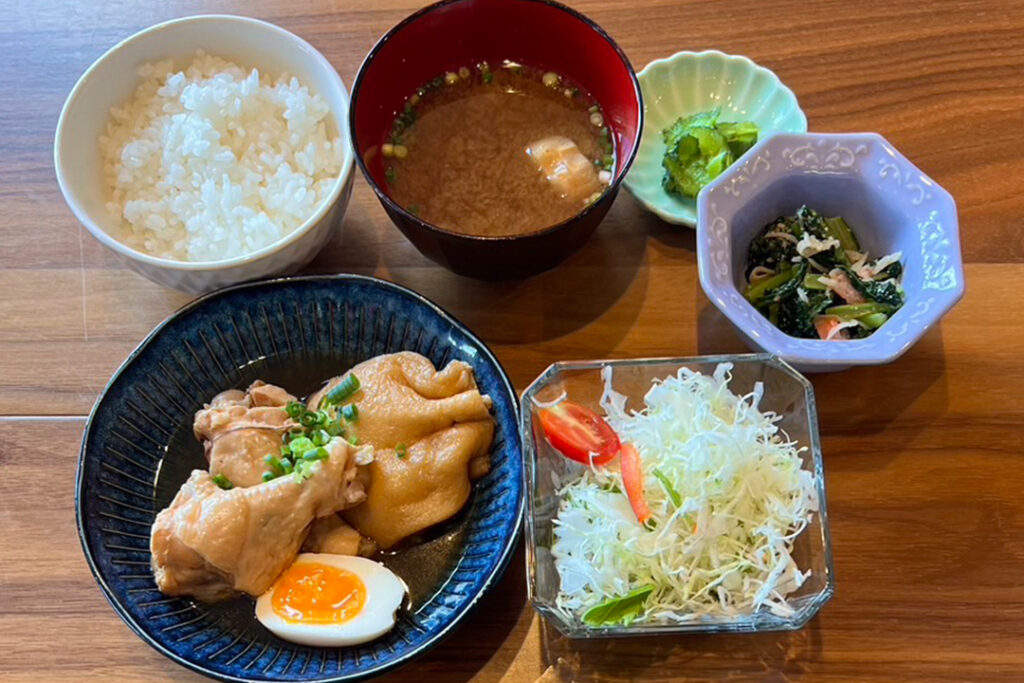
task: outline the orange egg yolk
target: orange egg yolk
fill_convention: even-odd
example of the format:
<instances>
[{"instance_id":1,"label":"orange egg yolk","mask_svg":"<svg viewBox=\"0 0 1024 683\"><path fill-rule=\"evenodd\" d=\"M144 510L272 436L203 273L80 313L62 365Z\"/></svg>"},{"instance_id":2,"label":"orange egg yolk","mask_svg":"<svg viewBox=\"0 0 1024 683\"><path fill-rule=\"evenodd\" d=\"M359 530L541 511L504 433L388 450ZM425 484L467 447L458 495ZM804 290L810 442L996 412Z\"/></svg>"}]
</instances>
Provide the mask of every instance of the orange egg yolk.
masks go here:
<instances>
[{"instance_id":1,"label":"orange egg yolk","mask_svg":"<svg viewBox=\"0 0 1024 683\"><path fill-rule=\"evenodd\" d=\"M273 589L272 604L274 612L285 620L297 623L322 624L336 624L348 621L360 612L366 602L366 588L359 576L347 570L319 563L303 563L293 565L278 578Z\"/></svg>"}]
</instances>

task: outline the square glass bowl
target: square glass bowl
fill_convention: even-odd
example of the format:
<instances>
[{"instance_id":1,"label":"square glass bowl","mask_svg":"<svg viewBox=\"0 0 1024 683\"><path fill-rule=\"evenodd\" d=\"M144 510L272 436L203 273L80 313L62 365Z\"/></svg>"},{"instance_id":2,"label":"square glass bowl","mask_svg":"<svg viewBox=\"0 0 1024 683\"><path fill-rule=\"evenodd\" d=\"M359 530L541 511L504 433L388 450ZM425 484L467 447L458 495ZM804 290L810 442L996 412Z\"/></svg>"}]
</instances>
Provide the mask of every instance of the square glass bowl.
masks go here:
<instances>
[{"instance_id":1,"label":"square glass bowl","mask_svg":"<svg viewBox=\"0 0 1024 683\"><path fill-rule=\"evenodd\" d=\"M523 393L521 416L526 494L526 552L528 595L533 605L558 631L571 638L692 633L779 631L801 629L834 594L833 566L825 496L823 466L812 385L789 365L768 353L678 358L578 361L559 362L548 367ZM751 391L757 381L763 384L764 392L759 407L762 412L771 411L783 416L777 425L802 448L803 466L814 474L819 504L807 527L796 539L792 553L799 569L812 572L800 588L788 597L796 613L784 618L764 610L738 618L710 618L684 623L660 623L591 627L575 615L570 619L556 609L555 600L560 588L560 579L550 550L559 500L557 492L561 484L578 475L584 467L559 454L540 433L537 403L555 402L561 395L602 415L599 400L603 392L602 368L612 367L614 389L628 397L627 409L639 410L653 381L675 374L683 367L711 376L719 363L732 363L730 391L741 396Z\"/></svg>"}]
</instances>

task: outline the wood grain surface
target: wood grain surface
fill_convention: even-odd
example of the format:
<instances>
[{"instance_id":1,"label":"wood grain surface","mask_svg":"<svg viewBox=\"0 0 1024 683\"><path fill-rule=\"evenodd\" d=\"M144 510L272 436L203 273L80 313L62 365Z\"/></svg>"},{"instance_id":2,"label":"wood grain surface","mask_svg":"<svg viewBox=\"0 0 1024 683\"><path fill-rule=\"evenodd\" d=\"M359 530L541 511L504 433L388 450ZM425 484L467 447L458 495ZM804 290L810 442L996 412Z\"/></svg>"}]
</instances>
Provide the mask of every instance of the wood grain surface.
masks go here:
<instances>
[{"instance_id":1,"label":"wood grain surface","mask_svg":"<svg viewBox=\"0 0 1024 683\"><path fill-rule=\"evenodd\" d=\"M814 131L878 131L954 195L958 202L967 284L965 300L896 364L813 377L819 404L835 555L837 595L808 627L797 633L571 642L544 625L526 603L521 548L503 580L455 634L429 654L390 676L389 680L532 681L561 657L575 664L576 680L780 680L899 681L1021 680L1024 675L1024 400L1024 324L1014 317L1024 273L1024 170L1019 139L1024 108L1024 1L958 0L931 2L756 0L731 1L583 0L573 3L615 36L636 67L681 49L715 48L748 56L773 70L796 92ZM156 21L194 13L231 12L263 18L298 33L322 51L349 83L375 39L418 5L412 1L169 0L164 2L0 0L0 380L0 681L131 681L198 680L139 641L104 602L80 551L73 512L74 472L83 419L112 372L154 325L190 299L134 275L79 227L59 196L52 167L52 138L61 104L80 73L114 42ZM593 240L561 267L525 282L495 284L462 279L423 259L392 226L360 177L340 232L306 272L375 274L414 288L446 307L490 343L520 390L555 359L736 352L744 348L726 320L705 299L697 282L693 233L653 219L624 192Z\"/></svg>"}]
</instances>

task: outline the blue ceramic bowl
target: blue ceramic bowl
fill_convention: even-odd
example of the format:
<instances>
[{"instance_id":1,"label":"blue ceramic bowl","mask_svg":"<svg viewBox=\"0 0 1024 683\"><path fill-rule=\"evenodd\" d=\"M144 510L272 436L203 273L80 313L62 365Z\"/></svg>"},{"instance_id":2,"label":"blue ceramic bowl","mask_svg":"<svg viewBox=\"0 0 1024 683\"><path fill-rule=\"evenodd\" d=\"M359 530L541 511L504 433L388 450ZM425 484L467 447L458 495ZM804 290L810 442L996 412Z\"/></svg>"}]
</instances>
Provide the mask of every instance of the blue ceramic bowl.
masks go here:
<instances>
[{"instance_id":1,"label":"blue ceramic bowl","mask_svg":"<svg viewBox=\"0 0 1024 683\"><path fill-rule=\"evenodd\" d=\"M779 134L761 141L698 195L697 248L700 282L709 299L729 318L751 348L775 354L804 372L841 370L852 365L886 364L902 355L963 296L964 282L954 198L878 134ZM869 337L841 342L794 338L778 330L741 295L749 243L760 229L776 217L794 213L803 203L830 216L843 216L872 257L903 252L905 305Z\"/></svg>"},{"instance_id":2,"label":"blue ceramic bowl","mask_svg":"<svg viewBox=\"0 0 1024 683\"><path fill-rule=\"evenodd\" d=\"M194 301L156 328L116 372L94 407L85 430L79 462L76 501L78 527L86 558L103 592L115 611L140 637L164 655L197 672L227 681L346 681L370 677L397 666L426 651L449 633L504 571L519 530L522 506L522 463L516 395L503 369L484 343L440 308L410 290L373 278L345 275L286 279L235 286ZM422 352L439 367L456 358L473 366L480 389L492 398L496 429L489 474L476 483L466 508L420 547L395 571L410 584L412 609L402 611L396 627L377 640L356 647L331 649L300 646L277 639L254 619L252 599L244 597L213 605L161 594L154 583L149 555L149 529L157 511L166 506L194 466L203 467L202 448L191 435L192 414L216 393L228 387L244 387L256 377L281 384L298 395L313 391L322 380L375 355L403 350Z\"/></svg>"}]
</instances>

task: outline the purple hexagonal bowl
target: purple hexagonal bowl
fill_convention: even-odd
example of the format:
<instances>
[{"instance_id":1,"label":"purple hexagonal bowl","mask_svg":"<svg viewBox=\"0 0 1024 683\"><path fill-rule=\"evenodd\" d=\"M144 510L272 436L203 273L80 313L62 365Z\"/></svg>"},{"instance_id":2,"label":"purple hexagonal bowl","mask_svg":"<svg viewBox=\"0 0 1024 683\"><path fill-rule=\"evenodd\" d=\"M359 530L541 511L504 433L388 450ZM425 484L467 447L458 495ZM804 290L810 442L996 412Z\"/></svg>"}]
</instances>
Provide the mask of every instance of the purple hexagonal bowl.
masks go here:
<instances>
[{"instance_id":1,"label":"purple hexagonal bowl","mask_svg":"<svg viewBox=\"0 0 1024 683\"><path fill-rule=\"evenodd\" d=\"M964 295L964 280L954 198L877 134L780 134L764 139L702 191L698 197L697 246L700 282L708 297L736 327L751 348L773 353L805 372L841 370L851 366L889 363L904 353ZM748 247L755 234L773 218L792 213L804 203L828 215L843 215L870 254L878 256L901 250L905 269L902 282L907 303L870 337L846 341L827 341L796 338L779 331L741 295Z\"/></svg>"}]
</instances>

